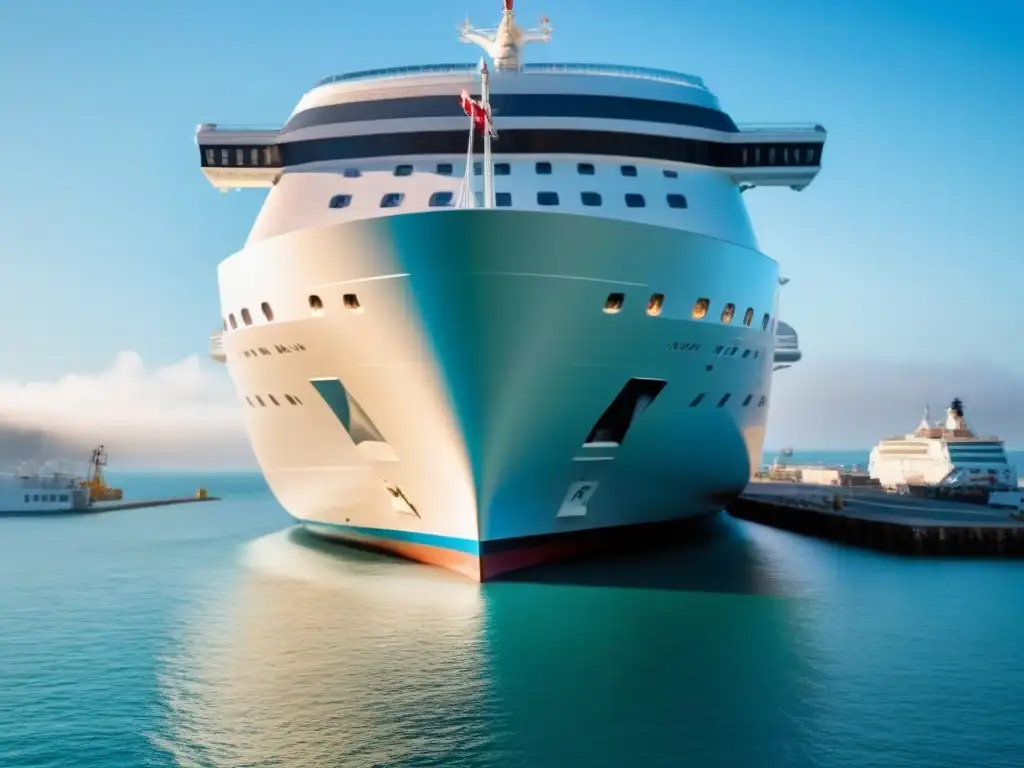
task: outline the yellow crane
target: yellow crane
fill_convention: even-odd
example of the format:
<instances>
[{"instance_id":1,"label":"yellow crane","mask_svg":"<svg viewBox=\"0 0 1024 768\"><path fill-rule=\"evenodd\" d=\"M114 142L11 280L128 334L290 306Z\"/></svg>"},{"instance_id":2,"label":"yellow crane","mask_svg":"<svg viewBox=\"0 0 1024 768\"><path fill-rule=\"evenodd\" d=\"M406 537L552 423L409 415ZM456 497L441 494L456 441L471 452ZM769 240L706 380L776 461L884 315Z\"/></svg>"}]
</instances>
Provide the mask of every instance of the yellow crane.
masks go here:
<instances>
[{"instance_id":1,"label":"yellow crane","mask_svg":"<svg viewBox=\"0 0 1024 768\"><path fill-rule=\"evenodd\" d=\"M88 489L89 503L109 501L118 501L122 499L123 493L122 489L112 488L107 485L101 468L107 465L107 454L102 444L92 451L87 479L80 483L81 487Z\"/></svg>"}]
</instances>

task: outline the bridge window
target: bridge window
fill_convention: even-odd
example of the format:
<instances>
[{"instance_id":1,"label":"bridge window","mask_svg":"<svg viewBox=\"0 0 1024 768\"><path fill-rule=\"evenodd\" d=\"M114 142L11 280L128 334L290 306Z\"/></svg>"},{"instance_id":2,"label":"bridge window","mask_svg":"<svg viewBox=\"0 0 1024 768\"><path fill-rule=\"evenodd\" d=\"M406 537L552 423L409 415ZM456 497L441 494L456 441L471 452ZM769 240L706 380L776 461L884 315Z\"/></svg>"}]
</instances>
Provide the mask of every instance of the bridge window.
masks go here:
<instances>
[{"instance_id":1,"label":"bridge window","mask_svg":"<svg viewBox=\"0 0 1024 768\"><path fill-rule=\"evenodd\" d=\"M676 193L671 193L666 196L667 203L670 208L677 209L684 209L688 208L688 203L687 199L684 195Z\"/></svg>"},{"instance_id":2,"label":"bridge window","mask_svg":"<svg viewBox=\"0 0 1024 768\"><path fill-rule=\"evenodd\" d=\"M241 308L241 316L243 323L247 326L252 326L252 321L251 314L247 308Z\"/></svg>"},{"instance_id":3,"label":"bridge window","mask_svg":"<svg viewBox=\"0 0 1024 768\"><path fill-rule=\"evenodd\" d=\"M557 192L547 191L537 192L537 204L543 206L555 206L559 204L559 197Z\"/></svg>"},{"instance_id":4,"label":"bridge window","mask_svg":"<svg viewBox=\"0 0 1024 768\"><path fill-rule=\"evenodd\" d=\"M352 196L347 194L339 194L332 197L329 202L329 208L334 209L340 209L348 207L352 201Z\"/></svg>"},{"instance_id":5,"label":"bridge window","mask_svg":"<svg viewBox=\"0 0 1024 768\"><path fill-rule=\"evenodd\" d=\"M678 178L678 173L676 170L664 169L663 172L663 176L666 178Z\"/></svg>"},{"instance_id":6,"label":"bridge window","mask_svg":"<svg viewBox=\"0 0 1024 768\"><path fill-rule=\"evenodd\" d=\"M512 197L510 192L497 192L495 196L495 202L497 207L512 207Z\"/></svg>"},{"instance_id":7,"label":"bridge window","mask_svg":"<svg viewBox=\"0 0 1024 768\"><path fill-rule=\"evenodd\" d=\"M754 316L754 310L752 307L747 309L745 313L743 322L745 326L750 327Z\"/></svg>"},{"instance_id":8,"label":"bridge window","mask_svg":"<svg viewBox=\"0 0 1024 768\"><path fill-rule=\"evenodd\" d=\"M230 156L228 148L222 148L220 152L221 162L221 166L228 166L230 163Z\"/></svg>"},{"instance_id":9,"label":"bridge window","mask_svg":"<svg viewBox=\"0 0 1024 768\"><path fill-rule=\"evenodd\" d=\"M451 176L453 173L453 165L450 163L441 163L436 165L436 172L438 175Z\"/></svg>"},{"instance_id":10,"label":"bridge window","mask_svg":"<svg viewBox=\"0 0 1024 768\"><path fill-rule=\"evenodd\" d=\"M245 164L244 149L237 148L235 153L236 165L239 166L244 166Z\"/></svg>"},{"instance_id":11,"label":"bridge window","mask_svg":"<svg viewBox=\"0 0 1024 768\"><path fill-rule=\"evenodd\" d=\"M593 207L602 205L602 199L600 194L596 192L581 192L581 201L584 206Z\"/></svg>"},{"instance_id":12,"label":"bridge window","mask_svg":"<svg viewBox=\"0 0 1024 768\"><path fill-rule=\"evenodd\" d=\"M431 195L428 203L429 207L448 207L452 205L453 193L449 191L444 191L442 192L436 192Z\"/></svg>"},{"instance_id":13,"label":"bridge window","mask_svg":"<svg viewBox=\"0 0 1024 768\"><path fill-rule=\"evenodd\" d=\"M229 321L230 325L233 330L238 328L237 322L233 313L229 313Z\"/></svg>"},{"instance_id":14,"label":"bridge window","mask_svg":"<svg viewBox=\"0 0 1024 768\"><path fill-rule=\"evenodd\" d=\"M395 167L394 172L394 176L399 177L411 176L413 172L413 166L409 164L400 164Z\"/></svg>"},{"instance_id":15,"label":"bridge window","mask_svg":"<svg viewBox=\"0 0 1024 768\"><path fill-rule=\"evenodd\" d=\"M404 193L388 193L383 196L380 203L380 208L394 208L400 206L404 198Z\"/></svg>"},{"instance_id":16,"label":"bridge window","mask_svg":"<svg viewBox=\"0 0 1024 768\"><path fill-rule=\"evenodd\" d=\"M342 174L344 178L357 178L361 177L361 171L357 168L345 168Z\"/></svg>"},{"instance_id":17,"label":"bridge window","mask_svg":"<svg viewBox=\"0 0 1024 768\"><path fill-rule=\"evenodd\" d=\"M268 146L263 149L264 161L264 166L274 166L279 160L278 154L276 146Z\"/></svg>"},{"instance_id":18,"label":"bridge window","mask_svg":"<svg viewBox=\"0 0 1024 768\"><path fill-rule=\"evenodd\" d=\"M625 202L627 207L632 208L640 208L645 207L645 200L642 194L635 193L625 193Z\"/></svg>"},{"instance_id":19,"label":"bridge window","mask_svg":"<svg viewBox=\"0 0 1024 768\"><path fill-rule=\"evenodd\" d=\"M211 166L215 165L216 161L216 154L214 150L208 147L205 151L205 158L206 164Z\"/></svg>"},{"instance_id":20,"label":"bridge window","mask_svg":"<svg viewBox=\"0 0 1024 768\"><path fill-rule=\"evenodd\" d=\"M579 175L595 175L595 166L591 163L577 163L577 171Z\"/></svg>"},{"instance_id":21,"label":"bridge window","mask_svg":"<svg viewBox=\"0 0 1024 768\"><path fill-rule=\"evenodd\" d=\"M496 163L493 168L494 176L506 176L510 175L510 163Z\"/></svg>"},{"instance_id":22,"label":"bridge window","mask_svg":"<svg viewBox=\"0 0 1024 768\"><path fill-rule=\"evenodd\" d=\"M535 165L535 170L536 174L541 175L551 175L552 171L552 166L550 162L537 162Z\"/></svg>"},{"instance_id":23,"label":"bridge window","mask_svg":"<svg viewBox=\"0 0 1024 768\"><path fill-rule=\"evenodd\" d=\"M705 298L698 298L694 305L691 312L691 317L694 319L701 319L705 317L709 309L710 303L709 299Z\"/></svg>"},{"instance_id":24,"label":"bridge window","mask_svg":"<svg viewBox=\"0 0 1024 768\"><path fill-rule=\"evenodd\" d=\"M775 147L770 147L768 150L768 165L774 165L776 161L776 151Z\"/></svg>"},{"instance_id":25,"label":"bridge window","mask_svg":"<svg viewBox=\"0 0 1024 768\"><path fill-rule=\"evenodd\" d=\"M272 309L268 302L262 302L261 306L261 310L265 318L268 322L272 322L274 319L274 314Z\"/></svg>"},{"instance_id":26,"label":"bridge window","mask_svg":"<svg viewBox=\"0 0 1024 768\"><path fill-rule=\"evenodd\" d=\"M621 175L625 177L637 177L637 168L632 165L622 165L620 171L621 169Z\"/></svg>"},{"instance_id":27,"label":"bridge window","mask_svg":"<svg viewBox=\"0 0 1024 768\"><path fill-rule=\"evenodd\" d=\"M729 324L733 319L735 312L735 305L732 303L727 303L722 311L720 319L723 324Z\"/></svg>"},{"instance_id":28,"label":"bridge window","mask_svg":"<svg viewBox=\"0 0 1024 768\"><path fill-rule=\"evenodd\" d=\"M253 166L260 166L260 154L258 148L250 148L250 164Z\"/></svg>"},{"instance_id":29,"label":"bridge window","mask_svg":"<svg viewBox=\"0 0 1024 768\"><path fill-rule=\"evenodd\" d=\"M807 164L811 165L815 164L815 149L811 148L807 148Z\"/></svg>"},{"instance_id":30,"label":"bridge window","mask_svg":"<svg viewBox=\"0 0 1024 768\"><path fill-rule=\"evenodd\" d=\"M767 330L769 324L770 318L769 314L765 313L763 317L762 324L762 330Z\"/></svg>"}]
</instances>

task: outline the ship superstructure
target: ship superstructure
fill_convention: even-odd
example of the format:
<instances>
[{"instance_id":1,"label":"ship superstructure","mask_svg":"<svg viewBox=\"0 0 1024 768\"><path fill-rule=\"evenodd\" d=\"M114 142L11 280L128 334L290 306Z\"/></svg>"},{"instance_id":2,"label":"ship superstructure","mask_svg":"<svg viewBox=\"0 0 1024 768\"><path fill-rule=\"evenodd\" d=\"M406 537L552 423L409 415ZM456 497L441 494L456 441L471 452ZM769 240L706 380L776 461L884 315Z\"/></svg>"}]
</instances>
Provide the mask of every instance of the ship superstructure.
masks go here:
<instances>
[{"instance_id":1,"label":"ship superstructure","mask_svg":"<svg viewBox=\"0 0 1024 768\"><path fill-rule=\"evenodd\" d=\"M203 173L217 189L265 187L268 195L243 248L218 266L223 328L211 341L211 356L226 363L237 389L255 454L275 495L290 513L312 531L442 565L480 579L612 541L624 530L656 530L721 506L742 491L760 460L773 370L800 359L795 331L777 321L780 278L777 263L760 251L742 197L753 186L807 187L819 172L826 133L820 125L738 126L699 77L661 70L605 64L533 64L523 61L524 43L549 39L551 25L524 32L507 0L495 31L462 27L462 39L481 46L492 62L432 65L359 72L324 79L304 97L279 130L246 130L203 124L196 135Z\"/></svg>"},{"instance_id":2,"label":"ship superstructure","mask_svg":"<svg viewBox=\"0 0 1024 768\"><path fill-rule=\"evenodd\" d=\"M956 397L947 409L946 419L931 423L930 409L926 407L924 417L916 430L905 435L885 438L872 450L869 460L869 475L885 487L913 486L981 486L994 489L1017 489L1019 481L1016 468L1009 460L1002 440L997 437L976 435L967 425L962 401Z\"/></svg>"}]
</instances>

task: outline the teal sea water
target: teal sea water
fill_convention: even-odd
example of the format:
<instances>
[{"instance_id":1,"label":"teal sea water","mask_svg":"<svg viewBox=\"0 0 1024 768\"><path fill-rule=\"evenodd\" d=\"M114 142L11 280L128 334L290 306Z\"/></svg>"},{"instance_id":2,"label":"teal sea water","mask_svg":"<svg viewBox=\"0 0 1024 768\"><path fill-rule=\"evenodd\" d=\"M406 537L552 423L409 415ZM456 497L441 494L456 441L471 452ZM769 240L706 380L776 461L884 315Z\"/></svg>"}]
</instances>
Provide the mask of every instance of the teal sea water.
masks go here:
<instances>
[{"instance_id":1,"label":"teal sea water","mask_svg":"<svg viewBox=\"0 0 1024 768\"><path fill-rule=\"evenodd\" d=\"M850 549L724 518L696 541L667 550L540 569L518 580L478 586L438 570L318 542L296 532L258 475L125 475L111 477L133 498L184 494L201 485L224 497L222 502L57 519L0 519L0 767L114 766L501 766L867 767L1019 767L1024 764L1024 563L1004 561L915 560ZM864 464L866 454L834 455L794 457Z\"/></svg>"}]
</instances>

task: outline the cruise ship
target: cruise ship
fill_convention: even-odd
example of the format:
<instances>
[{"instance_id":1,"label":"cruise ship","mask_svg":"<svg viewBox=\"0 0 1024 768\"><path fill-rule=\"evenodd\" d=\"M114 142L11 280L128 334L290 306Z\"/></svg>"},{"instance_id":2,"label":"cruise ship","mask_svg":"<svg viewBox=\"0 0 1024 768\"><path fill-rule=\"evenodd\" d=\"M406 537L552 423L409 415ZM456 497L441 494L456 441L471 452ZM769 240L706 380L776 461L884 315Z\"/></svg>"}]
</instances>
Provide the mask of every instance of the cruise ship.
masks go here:
<instances>
[{"instance_id":1,"label":"cruise ship","mask_svg":"<svg viewBox=\"0 0 1024 768\"><path fill-rule=\"evenodd\" d=\"M1009 461L1003 441L997 437L976 435L967 425L962 401L956 397L948 407L945 421L931 423L930 409L926 407L924 417L915 432L882 439L869 456L869 475L888 488L903 486L946 486L960 488L979 486L992 489L1018 489L1019 480L1016 469Z\"/></svg>"},{"instance_id":2,"label":"cruise ship","mask_svg":"<svg viewBox=\"0 0 1024 768\"><path fill-rule=\"evenodd\" d=\"M807 188L819 173L827 131L817 124L737 125L699 76L609 63L524 63L530 45L548 42L553 29L545 18L536 30L519 27L511 0L505 0L497 28L460 27L461 40L483 50L479 62L401 67L328 76L303 96L284 125L268 130L201 124L195 134L202 171L216 189L266 188L266 198L243 247L217 268L223 329L212 337L210 353L230 371L258 463L277 499L299 523L316 533L452 569L481 582L517 569L650 536L663 537L682 520L720 509L743 490L760 461L774 370L800 360L796 332L777 320L781 279L777 262L760 250L743 198L757 187Z\"/></svg>"}]
</instances>

